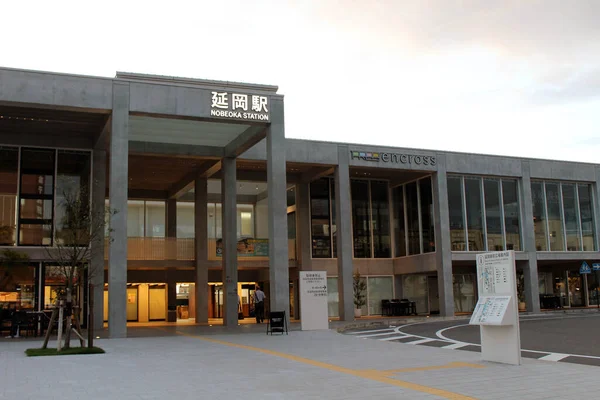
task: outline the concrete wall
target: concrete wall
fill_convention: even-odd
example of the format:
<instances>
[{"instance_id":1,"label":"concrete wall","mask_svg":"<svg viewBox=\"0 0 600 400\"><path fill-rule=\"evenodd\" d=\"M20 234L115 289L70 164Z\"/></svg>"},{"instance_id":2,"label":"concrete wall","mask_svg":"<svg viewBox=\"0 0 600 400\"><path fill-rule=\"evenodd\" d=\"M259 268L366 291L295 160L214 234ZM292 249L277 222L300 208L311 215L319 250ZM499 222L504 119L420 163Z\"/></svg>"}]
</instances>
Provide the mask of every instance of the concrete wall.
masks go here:
<instances>
[{"instance_id":1,"label":"concrete wall","mask_svg":"<svg viewBox=\"0 0 600 400\"><path fill-rule=\"evenodd\" d=\"M255 206L255 238L268 238L268 197L257 202Z\"/></svg>"}]
</instances>

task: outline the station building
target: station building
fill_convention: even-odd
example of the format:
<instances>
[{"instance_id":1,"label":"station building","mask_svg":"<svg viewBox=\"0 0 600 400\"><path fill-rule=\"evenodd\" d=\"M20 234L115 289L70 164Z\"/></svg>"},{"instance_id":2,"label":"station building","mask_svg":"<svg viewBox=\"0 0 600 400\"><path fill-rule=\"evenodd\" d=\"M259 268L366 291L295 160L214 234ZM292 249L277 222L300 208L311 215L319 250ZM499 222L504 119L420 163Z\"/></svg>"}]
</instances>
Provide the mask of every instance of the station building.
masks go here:
<instances>
[{"instance_id":1,"label":"station building","mask_svg":"<svg viewBox=\"0 0 600 400\"><path fill-rule=\"evenodd\" d=\"M362 315L382 315L382 300L410 299L419 314L451 315L471 312L477 302L476 255L483 251L515 250L520 301L526 310L597 305L598 272L580 273L581 264L599 262L600 165L580 163L284 138L284 98L274 86L123 73L106 78L0 68L0 250L13 249L29 256L28 264L9 268L0 265L0 305L39 310L50 307L56 292L56 267L49 252L56 251L64 214L64 193L78 191L99 214L109 207L107 238L94 242L90 278L94 284L95 327L107 322L110 337L126 337L128 324L155 321L238 324L238 313L250 317L254 288L260 284L267 296L267 309L288 310L291 318L299 318L298 271L327 271L329 317L353 320L353 274L358 271L367 284L367 300ZM89 301L87 289L78 294L84 314Z\"/></svg>"}]
</instances>

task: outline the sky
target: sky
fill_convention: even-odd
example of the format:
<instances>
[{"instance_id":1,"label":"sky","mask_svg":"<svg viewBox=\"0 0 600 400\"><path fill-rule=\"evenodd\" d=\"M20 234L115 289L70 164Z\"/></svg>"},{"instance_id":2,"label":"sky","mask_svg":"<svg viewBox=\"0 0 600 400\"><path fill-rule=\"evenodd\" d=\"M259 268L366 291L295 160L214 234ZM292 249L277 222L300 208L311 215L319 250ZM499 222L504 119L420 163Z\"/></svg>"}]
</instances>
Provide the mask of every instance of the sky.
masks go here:
<instances>
[{"instance_id":1,"label":"sky","mask_svg":"<svg viewBox=\"0 0 600 400\"><path fill-rule=\"evenodd\" d=\"M426 149L578 161L599 163L600 145L600 0L307 0L131 1L6 1L2 6L0 66L111 77L118 71L278 85L280 93L285 95L285 137Z\"/></svg>"}]
</instances>

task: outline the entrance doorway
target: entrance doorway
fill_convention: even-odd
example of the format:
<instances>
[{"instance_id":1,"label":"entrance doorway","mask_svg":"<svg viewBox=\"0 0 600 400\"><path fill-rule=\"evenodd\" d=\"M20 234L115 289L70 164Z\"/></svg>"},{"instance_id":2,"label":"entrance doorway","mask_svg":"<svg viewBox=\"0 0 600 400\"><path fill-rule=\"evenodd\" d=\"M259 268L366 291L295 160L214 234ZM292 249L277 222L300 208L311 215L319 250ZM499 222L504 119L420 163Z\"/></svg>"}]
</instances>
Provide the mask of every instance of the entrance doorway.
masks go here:
<instances>
[{"instance_id":1,"label":"entrance doorway","mask_svg":"<svg viewBox=\"0 0 600 400\"><path fill-rule=\"evenodd\" d=\"M238 291L239 301L238 312L245 318L254 317L254 294L257 283L255 282L238 282ZM209 318L224 318L224 288L223 284L219 282L220 283L210 283Z\"/></svg>"}]
</instances>

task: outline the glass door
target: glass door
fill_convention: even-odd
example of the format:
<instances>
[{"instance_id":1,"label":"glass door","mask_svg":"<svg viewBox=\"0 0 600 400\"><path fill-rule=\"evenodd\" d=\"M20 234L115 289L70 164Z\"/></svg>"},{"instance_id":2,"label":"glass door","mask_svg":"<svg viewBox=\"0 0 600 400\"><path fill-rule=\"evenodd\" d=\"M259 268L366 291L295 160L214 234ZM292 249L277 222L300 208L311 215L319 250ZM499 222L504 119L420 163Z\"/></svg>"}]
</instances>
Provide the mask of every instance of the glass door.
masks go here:
<instances>
[{"instance_id":1,"label":"glass door","mask_svg":"<svg viewBox=\"0 0 600 400\"><path fill-rule=\"evenodd\" d=\"M568 284L570 307L581 307L585 306L584 302L583 289L583 280L580 274L576 271L568 271Z\"/></svg>"}]
</instances>

